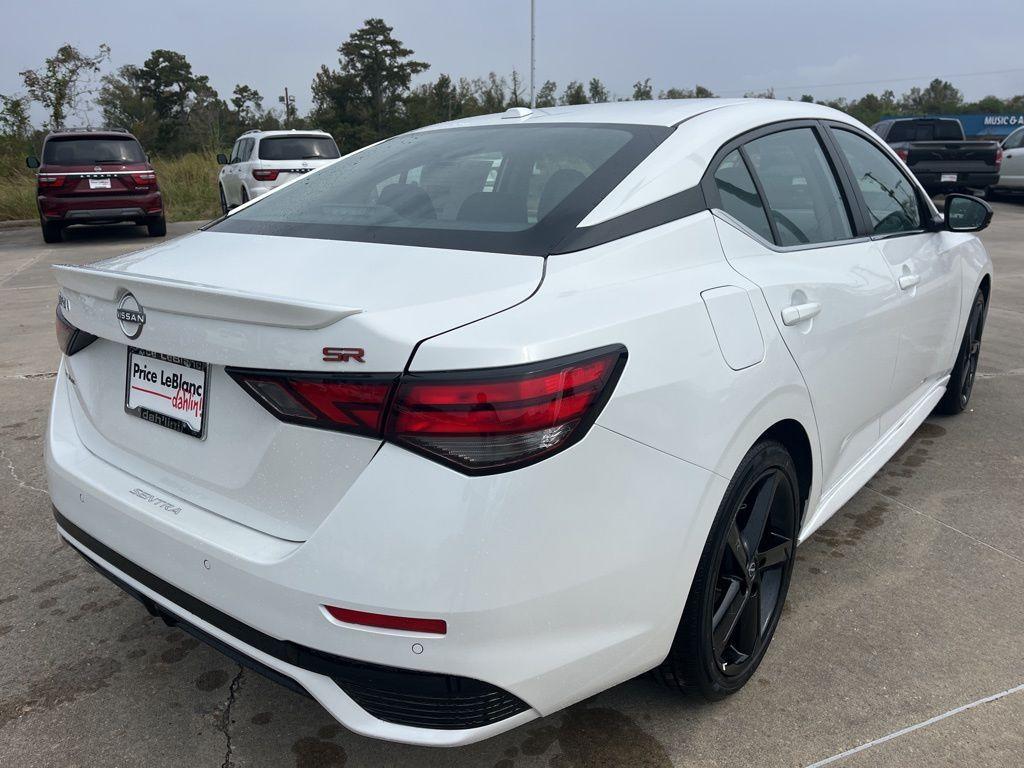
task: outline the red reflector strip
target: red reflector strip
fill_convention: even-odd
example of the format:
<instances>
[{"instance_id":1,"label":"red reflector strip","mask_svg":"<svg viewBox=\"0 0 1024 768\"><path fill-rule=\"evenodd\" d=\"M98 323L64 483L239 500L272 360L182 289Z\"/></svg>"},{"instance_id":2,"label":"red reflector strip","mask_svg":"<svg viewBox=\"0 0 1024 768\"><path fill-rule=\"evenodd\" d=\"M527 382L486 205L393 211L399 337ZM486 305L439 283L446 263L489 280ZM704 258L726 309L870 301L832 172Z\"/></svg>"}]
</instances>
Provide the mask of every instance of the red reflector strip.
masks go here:
<instances>
[{"instance_id":1,"label":"red reflector strip","mask_svg":"<svg viewBox=\"0 0 1024 768\"><path fill-rule=\"evenodd\" d=\"M37 176L38 187L43 188L56 188L64 185L66 177L62 175L54 175L50 176L42 175Z\"/></svg>"},{"instance_id":2,"label":"red reflector strip","mask_svg":"<svg viewBox=\"0 0 1024 768\"><path fill-rule=\"evenodd\" d=\"M353 610L332 606L324 606L330 615L339 621L346 623L380 628L442 635L446 635L447 627L445 620L393 616Z\"/></svg>"}]
</instances>

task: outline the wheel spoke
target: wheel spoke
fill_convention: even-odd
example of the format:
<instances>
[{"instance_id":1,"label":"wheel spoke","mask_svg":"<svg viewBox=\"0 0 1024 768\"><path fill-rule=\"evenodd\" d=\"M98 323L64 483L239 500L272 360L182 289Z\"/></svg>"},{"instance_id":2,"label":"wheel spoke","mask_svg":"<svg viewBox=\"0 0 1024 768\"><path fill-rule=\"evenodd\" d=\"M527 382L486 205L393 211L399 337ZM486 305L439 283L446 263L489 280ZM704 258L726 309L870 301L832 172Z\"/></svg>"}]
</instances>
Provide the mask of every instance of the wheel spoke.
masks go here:
<instances>
[{"instance_id":1,"label":"wheel spoke","mask_svg":"<svg viewBox=\"0 0 1024 768\"><path fill-rule=\"evenodd\" d=\"M756 652L761 633L761 601L759 595L748 595L738 622L737 637L733 644L740 652L751 656Z\"/></svg>"},{"instance_id":2,"label":"wheel spoke","mask_svg":"<svg viewBox=\"0 0 1024 768\"><path fill-rule=\"evenodd\" d=\"M735 631L748 599L746 594L741 595L740 582L736 580L732 580L720 606L712 621L713 633L713 643L716 654L721 655L727 647Z\"/></svg>"},{"instance_id":3,"label":"wheel spoke","mask_svg":"<svg viewBox=\"0 0 1024 768\"><path fill-rule=\"evenodd\" d=\"M764 482L755 499L748 521L742 532L742 538L747 551L751 553L756 552L764 532L773 504L778 485L779 473L775 472Z\"/></svg>"},{"instance_id":4,"label":"wheel spoke","mask_svg":"<svg viewBox=\"0 0 1024 768\"><path fill-rule=\"evenodd\" d=\"M758 570L763 570L771 568L784 563L788 560L792 549L792 542L788 539L765 551L757 554L758 564Z\"/></svg>"},{"instance_id":5,"label":"wheel spoke","mask_svg":"<svg viewBox=\"0 0 1024 768\"><path fill-rule=\"evenodd\" d=\"M749 558L737 524L734 520L727 536L727 542L730 550L739 567L739 573L746 574L746 571Z\"/></svg>"}]
</instances>

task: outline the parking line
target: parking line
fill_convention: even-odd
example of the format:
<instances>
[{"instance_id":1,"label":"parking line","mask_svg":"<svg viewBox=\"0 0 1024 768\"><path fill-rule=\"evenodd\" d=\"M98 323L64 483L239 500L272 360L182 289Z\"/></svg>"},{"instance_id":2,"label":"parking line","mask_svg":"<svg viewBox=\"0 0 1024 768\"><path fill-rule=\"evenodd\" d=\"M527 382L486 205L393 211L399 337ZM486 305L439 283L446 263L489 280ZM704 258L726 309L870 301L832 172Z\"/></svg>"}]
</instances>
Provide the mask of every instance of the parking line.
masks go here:
<instances>
[{"instance_id":1,"label":"parking line","mask_svg":"<svg viewBox=\"0 0 1024 768\"><path fill-rule=\"evenodd\" d=\"M991 695L958 707L913 725L906 727L874 740L811 764L806 768L818 768L844 759L853 755L935 723L980 705L992 702L1015 693L1024 691L1024 683L996 694Z\"/></svg>"}]
</instances>

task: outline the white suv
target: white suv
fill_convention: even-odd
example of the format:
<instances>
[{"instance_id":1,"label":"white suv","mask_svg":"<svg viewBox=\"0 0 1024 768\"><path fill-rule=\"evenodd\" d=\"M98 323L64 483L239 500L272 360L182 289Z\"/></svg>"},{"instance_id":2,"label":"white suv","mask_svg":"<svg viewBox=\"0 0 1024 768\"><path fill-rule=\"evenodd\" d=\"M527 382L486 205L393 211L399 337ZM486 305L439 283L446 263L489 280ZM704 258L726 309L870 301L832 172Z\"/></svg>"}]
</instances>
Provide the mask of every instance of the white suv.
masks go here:
<instances>
[{"instance_id":1,"label":"white suv","mask_svg":"<svg viewBox=\"0 0 1024 768\"><path fill-rule=\"evenodd\" d=\"M265 131L251 130L239 137L234 144L230 157L218 153L217 160L223 166L219 175L219 190L222 213L267 192L288 180L295 174L304 174L340 157L340 153L334 140L328 133L321 131Z\"/></svg>"}]
</instances>

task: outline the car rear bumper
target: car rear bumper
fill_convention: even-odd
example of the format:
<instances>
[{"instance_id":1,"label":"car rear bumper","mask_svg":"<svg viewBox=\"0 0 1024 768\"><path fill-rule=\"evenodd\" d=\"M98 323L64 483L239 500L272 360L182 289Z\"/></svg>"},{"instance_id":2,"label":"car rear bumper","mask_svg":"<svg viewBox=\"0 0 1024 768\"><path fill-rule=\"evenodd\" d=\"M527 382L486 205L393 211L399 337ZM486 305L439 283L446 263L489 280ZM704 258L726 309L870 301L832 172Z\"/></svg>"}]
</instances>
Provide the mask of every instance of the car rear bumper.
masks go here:
<instances>
[{"instance_id":1,"label":"car rear bumper","mask_svg":"<svg viewBox=\"0 0 1024 768\"><path fill-rule=\"evenodd\" d=\"M483 739L558 709L656 666L668 652L710 523L726 486L725 479L600 427L570 449L541 463L504 475L473 479L386 444L320 527L304 542L284 541L233 522L122 471L91 453L79 439L71 402L78 395L61 364L46 439L46 473L62 536L97 566L174 621L304 689L344 725L364 735L420 745L460 745ZM442 636L343 624L328 616L324 604L381 614L445 619L449 630ZM456 705L429 691L456 691ZM453 719L452 708L469 718Z\"/></svg>"},{"instance_id":2,"label":"car rear bumper","mask_svg":"<svg viewBox=\"0 0 1024 768\"><path fill-rule=\"evenodd\" d=\"M96 196L57 196L39 195L37 199L41 217L44 222L93 223L146 219L163 215L163 200L159 190L147 194Z\"/></svg>"},{"instance_id":3,"label":"car rear bumper","mask_svg":"<svg viewBox=\"0 0 1024 768\"><path fill-rule=\"evenodd\" d=\"M920 171L912 168L915 175L922 185L929 189L951 189L960 187L985 188L997 184L999 177L999 172L986 172ZM957 176L955 181L943 181L942 177L953 173Z\"/></svg>"}]
</instances>

